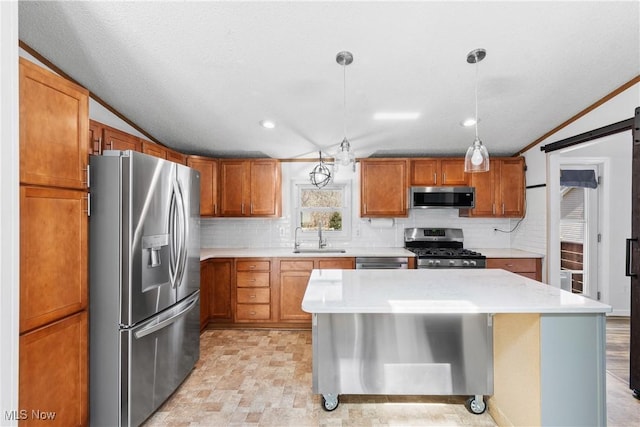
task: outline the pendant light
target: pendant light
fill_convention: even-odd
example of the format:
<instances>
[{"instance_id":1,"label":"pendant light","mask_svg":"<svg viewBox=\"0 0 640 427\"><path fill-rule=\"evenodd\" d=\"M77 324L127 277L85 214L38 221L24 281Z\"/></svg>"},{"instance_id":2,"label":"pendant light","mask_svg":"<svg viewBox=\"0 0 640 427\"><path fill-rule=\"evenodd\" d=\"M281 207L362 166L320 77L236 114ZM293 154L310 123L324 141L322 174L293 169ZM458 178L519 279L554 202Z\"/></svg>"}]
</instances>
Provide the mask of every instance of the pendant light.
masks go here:
<instances>
[{"instance_id":1,"label":"pendant light","mask_svg":"<svg viewBox=\"0 0 640 427\"><path fill-rule=\"evenodd\" d=\"M323 163L321 151L319 151L319 162L313 169L310 173L310 180L312 184L316 187L320 189L327 185L331 181L332 177L331 172L327 166Z\"/></svg>"},{"instance_id":2,"label":"pendant light","mask_svg":"<svg viewBox=\"0 0 640 427\"><path fill-rule=\"evenodd\" d=\"M467 150L465 157L464 171L470 173L481 172L485 172L489 171L489 155L487 150L479 138L478 133L478 63L484 59L486 55L486 50L481 48L471 51L467 56L467 63L476 64L475 99L475 138L472 144Z\"/></svg>"},{"instance_id":3,"label":"pendant light","mask_svg":"<svg viewBox=\"0 0 640 427\"><path fill-rule=\"evenodd\" d=\"M350 144L346 136L346 66L353 62L353 54L347 51L340 51L336 57L336 62L343 66L343 127L344 137L341 143L338 151L335 156L335 165L347 166L352 163L353 171L355 171L355 155L350 149Z\"/></svg>"}]
</instances>

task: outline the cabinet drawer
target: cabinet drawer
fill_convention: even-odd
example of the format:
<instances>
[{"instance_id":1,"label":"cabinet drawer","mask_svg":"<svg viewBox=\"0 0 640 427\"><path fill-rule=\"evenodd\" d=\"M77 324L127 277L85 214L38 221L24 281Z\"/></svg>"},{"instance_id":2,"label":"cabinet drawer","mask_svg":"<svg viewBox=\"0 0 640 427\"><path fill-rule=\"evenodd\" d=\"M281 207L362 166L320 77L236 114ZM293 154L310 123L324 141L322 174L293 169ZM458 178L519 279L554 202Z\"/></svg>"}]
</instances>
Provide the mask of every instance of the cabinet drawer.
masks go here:
<instances>
[{"instance_id":1,"label":"cabinet drawer","mask_svg":"<svg viewBox=\"0 0 640 427\"><path fill-rule=\"evenodd\" d=\"M236 277L236 283L237 287L269 287L270 283L270 272L237 272Z\"/></svg>"},{"instance_id":2,"label":"cabinet drawer","mask_svg":"<svg viewBox=\"0 0 640 427\"><path fill-rule=\"evenodd\" d=\"M536 259L532 258L487 258L486 263L487 268L498 268L507 270L513 272L536 272Z\"/></svg>"},{"instance_id":3,"label":"cabinet drawer","mask_svg":"<svg viewBox=\"0 0 640 427\"><path fill-rule=\"evenodd\" d=\"M263 303L270 303L270 288L242 288L237 290L237 303L246 303L250 304Z\"/></svg>"},{"instance_id":4,"label":"cabinet drawer","mask_svg":"<svg viewBox=\"0 0 640 427\"><path fill-rule=\"evenodd\" d=\"M354 269L355 263L354 258L344 258L340 259L320 259L318 262L318 269Z\"/></svg>"},{"instance_id":5,"label":"cabinet drawer","mask_svg":"<svg viewBox=\"0 0 640 427\"><path fill-rule=\"evenodd\" d=\"M237 304L236 309L236 316L237 320L266 320L270 319L270 306L267 304Z\"/></svg>"},{"instance_id":6,"label":"cabinet drawer","mask_svg":"<svg viewBox=\"0 0 640 427\"><path fill-rule=\"evenodd\" d=\"M281 261L280 266L280 271L309 271L313 270L314 265L313 260L298 260L294 261Z\"/></svg>"},{"instance_id":7,"label":"cabinet drawer","mask_svg":"<svg viewBox=\"0 0 640 427\"><path fill-rule=\"evenodd\" d=\"M270 271L270 261L237 261L236 266L236 271Z\"/></svg>"}]
</instances>

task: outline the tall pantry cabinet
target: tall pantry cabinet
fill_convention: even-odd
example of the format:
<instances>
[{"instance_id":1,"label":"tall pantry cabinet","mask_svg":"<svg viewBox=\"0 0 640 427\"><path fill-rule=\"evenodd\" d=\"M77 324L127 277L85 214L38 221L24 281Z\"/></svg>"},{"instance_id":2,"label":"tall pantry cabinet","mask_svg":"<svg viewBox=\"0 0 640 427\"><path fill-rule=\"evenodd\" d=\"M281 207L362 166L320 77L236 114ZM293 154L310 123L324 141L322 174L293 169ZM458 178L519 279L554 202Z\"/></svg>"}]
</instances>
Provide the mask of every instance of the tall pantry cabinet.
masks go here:
<instances>
[{"instance_id":1,"label":"tall pantry cabinet","mask_svg":"<svg viewBox=\"0 0 640 427\"><path fill-rule=\"evenodd\" d=\"M87 175L89 122L88 113L88 92L75 84L24 59L20 58L20 268L19 408L27 411L20 425L40 424L35 414L50 417L48 425L81 426L88 424L88 343L88 281L87 277L88 231Z\"/></svg>"}]
</instances>

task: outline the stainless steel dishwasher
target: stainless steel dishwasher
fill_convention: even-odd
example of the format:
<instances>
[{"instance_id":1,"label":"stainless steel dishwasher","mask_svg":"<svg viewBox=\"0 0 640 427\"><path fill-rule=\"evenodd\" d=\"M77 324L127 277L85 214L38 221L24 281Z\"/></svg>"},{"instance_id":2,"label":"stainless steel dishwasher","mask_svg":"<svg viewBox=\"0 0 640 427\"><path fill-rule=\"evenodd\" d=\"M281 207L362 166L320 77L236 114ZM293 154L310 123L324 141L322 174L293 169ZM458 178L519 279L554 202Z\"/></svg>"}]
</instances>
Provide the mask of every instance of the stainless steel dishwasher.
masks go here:
<instances>
[{"instance_id":1,"label":"stainless steel dishwasher","mask_svg":"<svg viewBox=\"0 0 640 427\"><path fill-rule=\"evenodd\" d=\"M408 269L408 257L356 257L356 269Z\"/></svg>"}]
</instances>

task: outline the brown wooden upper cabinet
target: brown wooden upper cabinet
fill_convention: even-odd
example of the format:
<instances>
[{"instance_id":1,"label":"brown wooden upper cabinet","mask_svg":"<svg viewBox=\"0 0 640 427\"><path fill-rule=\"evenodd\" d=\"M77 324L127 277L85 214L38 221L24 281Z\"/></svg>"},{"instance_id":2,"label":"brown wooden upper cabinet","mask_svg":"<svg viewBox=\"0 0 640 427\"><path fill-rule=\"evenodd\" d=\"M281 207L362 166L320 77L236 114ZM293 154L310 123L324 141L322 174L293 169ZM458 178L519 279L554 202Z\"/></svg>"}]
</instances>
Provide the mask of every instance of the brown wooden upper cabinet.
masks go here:
<instances>
[{"instance_id":1,"label":"brown wooden upper cabinet","mask_svg":"<svg viewBox=\"0 0 640 427\"><path fill-rule=\"evenodd\" d=\"M224 159L219 161L220 171L219 191L220 195L220 215L228 217L245 217L249 216L260 217L279 217L281 213L281 179L280 164L278 160L270 159L254 159L250 160Z\"/></svg>"},{"instance_id":2,"label":"brown wooden upper cabinet","mask_svg":"<svg viewBox=\"0 0 640 427\"><path fill-rule=\"evenodd\" d=\"M404 159L364 159L360 160L361 172L361 202L360 217L404 217L408 216L407 201L407 177L408 161Z\"/></svg>"},{"instance_id":3,"label":"brown wooden upper cabinet","mask_svg":"<svg viewBox=\"0 0 640 427\"><path fill-rule=\"evenodd\" d=\"M421 158L410 160L410 185L415 186L464 186L468 185L468 175L464 171L464 158Z\"/></svg>"},{"instance_id":4,"label":"brown wooden upper cabinet","mask_svg":"<svg viewBox=\"0 0 640 427\"><path fill-rule=\"evenodd\" d=\"M166 159L173 162L180 164L186 165L187 161L187 156L179 152L166 148Z\"/></svg>"},{"instance_id":5,"label":"brown wooden upper cabinet","mask_svg":"<svg viewBox=\"0 0 640 427\"><path fill-rule=\"evenodd\" d=\"M137 137L113 128L106 126L104 130L103 143L103 150L131 150L141 152L142 150L140 139Z\"/></svg>"},{"instance_id":6,"label":"brown wooden upper cabinet","mask_svg":"<svg viewBox=\"0 0 640 427\"><path fill-rule=\"evenodd\" d=\"M479 217L493 217L522 218L525 213L525 166L523 157L515 157L511 158L490 158L490 171L483 173L476 173L470 174L470 186L475 187L475 208L467 211L460 210L460 216Z\"/></svg>"},{"instance_id":7,"label":"brown wooden upper cabinet","mask_svg":"<svg viewBox=\"0 0 640 427\"><path fill-rule=\"evenodd\" d=\"M20 73L19 81L20 105L20 183L79 189L86 189L87 165L88 160L86 143L89 132L88 109L88 94L87 90L48 71L21 57L19 61Z\"/></svg>"},{"instance_id":8,"label":"brown wooden upper cabinet","mask_svg":"<svg viewBox=\"0 0 640 427\"><path fill-rule=\"evenodd\" d=\"M160 145L147 140L141 139L142 151L143 153L157 157L163 159L167 159L167 149Z\"/></svg>"},{"instance_id":9,"label":"brown wooden upper cabinet","mask_svg":"<svg viewBox=\"0 0 640 427\"><path fill-rule=\"evenodd\" d=\"M208 217L217 216L219 212L218 191L218 161L210 158L197 156L189 156L187 160L187 165L192 168L200 172L200 212L201 216Z\"/></svg>"}]
</instances>

